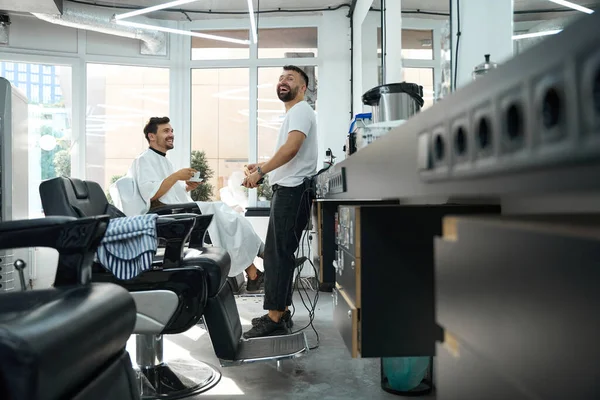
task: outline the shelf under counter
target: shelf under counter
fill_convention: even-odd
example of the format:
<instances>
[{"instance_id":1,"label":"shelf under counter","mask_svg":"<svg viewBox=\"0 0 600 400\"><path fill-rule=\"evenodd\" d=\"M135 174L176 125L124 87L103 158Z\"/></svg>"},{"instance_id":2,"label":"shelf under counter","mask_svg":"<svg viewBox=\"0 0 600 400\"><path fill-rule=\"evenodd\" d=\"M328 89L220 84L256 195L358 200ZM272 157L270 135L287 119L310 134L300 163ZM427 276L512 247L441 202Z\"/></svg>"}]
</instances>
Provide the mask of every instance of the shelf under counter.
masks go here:
<instances>
[{"instance_id":1,"label":"shelf under counter","mask_svg":"<svg viewBox=\"0 0 600 400\"><path fill-rule=\"evenodd\" d=\"M442 234L442 218L447 215L478 214L499 214L499 206L475 205L405 206L401 205L341 205L338 212L339 218L336 281L334 292L334 323L353 357L435 356L435 342L441 339L441 331L435 322L434 299L434 237ZM348 239L340 239L340 234Z\"/></svg>"}]
</instances>

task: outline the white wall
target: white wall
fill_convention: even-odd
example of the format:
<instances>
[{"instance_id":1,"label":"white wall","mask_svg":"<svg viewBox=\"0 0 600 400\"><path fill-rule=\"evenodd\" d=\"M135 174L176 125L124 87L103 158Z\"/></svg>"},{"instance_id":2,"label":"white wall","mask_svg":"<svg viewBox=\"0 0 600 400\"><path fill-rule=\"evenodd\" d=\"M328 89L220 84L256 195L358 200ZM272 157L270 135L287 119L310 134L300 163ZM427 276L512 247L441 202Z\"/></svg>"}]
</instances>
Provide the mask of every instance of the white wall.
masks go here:
<instances>
[{"instance_id":1,"label":"white wall","mask_svg":"<svg viewBox=\"0 0 600 400\"><path fill-rule=\"evenodd\" d=\"M362 104L362 95L369 90L379 85L378 79L379 69L379 62L377 52L377 29L380 25L381 13L377 12L369 12L365 18L361 27L362 38L362 52L361 56L362 62L362 81L359 94L361 98L361 107L354 113L365 112L371 112L371 107L367 105Z\"/></svg>"},{"instance_id":2,"label":"white wall","mask_svg":"<svg viewBox=\"0 0 600 400\"><path fill-rule=\"evenodd\" d=\"M489 54L492 61L501 63L512 57L514 52L512 39L513 31L513 1L498 1L462 0L460 4L460 23L461 33L457 57L456 52L457 12L453 12L452 25L453 49L452 53L453 61L458 57L458 65L456 89L472 81L472 71L475 66L485 61L484 55ZM452 8L456 11L456 0L452 0Z\"/></svg>"},{"instance_id":3,"label":"white wall","mask_svg":"<svg viewBox=\"0 0 600 400\"><path fill-rule=\"evenodd\" d=\"M372 36L367 22L365 26L365 21L368 16L372 0L358 0L352 17L353 19L353 55L352 66L353 70L352 81L352 88L353 92L352 96L353 112L354 116L363 110L361 97L364 92L364 87L363 80L365 76L363 72L363 68L369 69L369 61L371 52L368 44L372 42ZM363 44L368 47L363 49ZM363 38L364 33L368 36ZM376 49L375 51L375 61L376 59Z\"/></svg>"},{"instance_id":4,"label":"white wall","mask_svg":"<svg viewBox=\"0 0 600 400\"><path fill-rule=\"evenodd\" d=\"M343 148L346 136L351 119L350 110L350 31L349 20L346 16L347 10L343 9L338 11L324 13L319 30L319 61L318 126L320 138L319 143L319 165L322 165L326 149L331 148L338 161L344 158Z\"/></svg>"}]
</instances>

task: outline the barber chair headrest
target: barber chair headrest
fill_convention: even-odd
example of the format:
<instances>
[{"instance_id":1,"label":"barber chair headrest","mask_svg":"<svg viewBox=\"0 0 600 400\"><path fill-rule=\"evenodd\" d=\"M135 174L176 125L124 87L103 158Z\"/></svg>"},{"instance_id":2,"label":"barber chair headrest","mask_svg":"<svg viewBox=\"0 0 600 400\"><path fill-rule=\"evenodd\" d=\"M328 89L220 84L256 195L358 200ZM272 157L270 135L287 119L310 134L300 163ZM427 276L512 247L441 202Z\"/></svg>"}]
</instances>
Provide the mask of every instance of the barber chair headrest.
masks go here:
<instances>
[{"instance_id":1,"label":"barber chair headrest","mask_svg":"<svg viewBox=\"0 0 600 400\"><path fill-rule=\"evenodd\" d=\"M76 178L72 178L64 177L65 179L69 180L72 186L77 199L85 199L89 197L89 193L87 185L84 181L81 180Z\"/></svg>"},{"instance_id":2,"label":"barber chair headrest","mask_svg":"<svg viewBox=\"0 0 600 400\"><path fill-rule=\"evenodd\" d=\"M46 216L72 216L77 218L104 215L106 214L108 203L106 196L102 188L96 182L79 180L75 178L58 177L43 181L40 185L39 190L43 208Z\"/></svg>"}]
</instances>

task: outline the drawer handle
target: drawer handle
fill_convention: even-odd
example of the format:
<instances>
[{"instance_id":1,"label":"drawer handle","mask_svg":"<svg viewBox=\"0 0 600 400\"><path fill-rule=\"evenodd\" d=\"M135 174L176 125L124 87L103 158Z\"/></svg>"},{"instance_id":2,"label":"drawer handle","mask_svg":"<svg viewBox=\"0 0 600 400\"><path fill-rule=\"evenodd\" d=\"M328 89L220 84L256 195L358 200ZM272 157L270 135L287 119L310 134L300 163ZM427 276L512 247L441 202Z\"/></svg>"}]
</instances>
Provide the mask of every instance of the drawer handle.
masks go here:
<instances>
[{"instance_id":1,"label":"drawer handle","mask_svg":"<svg viewBox=\"0 0 600 400\"><path fill-rule=\"evenodd\" d=\"M351 261L351 267L354 268L355 266L355 261Z\"/></svg>"},{"instance_id":2,"label":"drawer handle","mask_svg":"<svg viewBox=\"0 0 600 400\"><path fill-rule=\"evenodd\" d=\"M350 309L347 314L349 320L350 319L352 318L352 312Z\"/></svg>"}]
</instances>

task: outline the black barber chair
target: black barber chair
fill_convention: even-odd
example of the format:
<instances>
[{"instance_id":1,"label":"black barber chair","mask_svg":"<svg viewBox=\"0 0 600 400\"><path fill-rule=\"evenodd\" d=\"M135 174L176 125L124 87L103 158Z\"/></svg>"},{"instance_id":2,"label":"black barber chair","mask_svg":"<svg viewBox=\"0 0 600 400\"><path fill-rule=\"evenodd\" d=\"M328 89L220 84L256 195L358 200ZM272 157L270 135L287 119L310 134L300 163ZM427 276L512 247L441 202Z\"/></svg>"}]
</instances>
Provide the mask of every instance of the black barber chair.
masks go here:
<instances>
[{"instance_id":1,"label":"black barber chair","mask_svg":"<svg viewBox=\"0 0 600 400\"><path fill-rule=\"evenodd\" d=\"M8 249L32 247L49 247L58 250L59 256L55 283L53 289L0 293L0 400L136 400L140 397L129 355L125 349L127 341L133 331L136 319L135 304L130 294L119 285L90 283L93 257L108 224L108 217L78 219L69 216L0 223L0 249ZM24 267L22 260L17 260L15 266Z\"/></svg>"},{"instance_id":2,"label":"black barber chair","mask_svg":"<svg viewBox=\"0 0 600 400\"><path fill-rule=\"evenodd\" d=\"M218 383L222 375L217 369L207 363L175 362L165 363L163 359L163 335L185 332L198 323L204 312L210 291L217 292L221 285L221 271L227 276L230 263L228 254L220 249L211 249L203 254L204 269L199 269L193 260L182 261L182 247L198 222L205 231L213 216L203 216L180 214L160 217L157 221L157 235L165 247L163 256L153 261L153 269L127 281L120 280L98 263L94 263L92 270L92 281L97 282L109 282L126 288L134 299L137 310L137 317L133 333L136 334L136 363L137 383L143 398L175 399L206 391ZM46 216L64 215L80 218L98 215L122 216L119 211L109 206L104 193L97 184L89 185L79 179L57 178L43 182L40 186L41 199ZM91 198L99 198L101 202L91 202ZM193 379L185 375L192 372ZM209 275L206 271L212 271L214 275Z\"/></svg>"},{"instance_id":3,"label":"black barber chair","mask_svg":"<svg viewBox=\"0 0 600 400\"><path fill-rule=\"evenodd\" d=\"M206 287L207 291L198 297L198 301L206 300L196 312L196 323L202 314L216 354L222 366L237 365L256 361L279 360L298 356L308 351L308 347L304 333L300 332L292 335L246 340L241 340L242 328L234 296L231 287L227 281L230 263L229 255L221 248L192 248L183 255L184 245L190 234L190 230L180 233L180 243L174 243L174 237L170 238L172 247L178 246L177 253L180 258L175 269L170 267L147 271L135 278L127 281L120 281L100 267L94 270L92 280L97 281L110 281L121 285L130 291L138 306L138 322L135 333L146 335L137 335L138 349L142 355L137 355L138 364L156 370L158 365L151 366L145 361L150 357L162 360L160 352L162 348L155 347L162 341L154 341L153 337L167 333L179 333L189 329L192 325L188 323L173 327L170 319L160 319L166 324L153 324L151 329L139 330L145 320L157 321L156 309L163 309L163 304L168 304L168 299L176 289L168 286L174 281L173 271L184 268L194 269L203 273L202 277L188 278L181 282L194 283L199 289ZM43 208L46 215L65 215L79 217L86 217L105 213L110 207L103 191L97 183L70 178L60 177L45 181L39 186ZM140 300L139 292L158 290L157 282L162 283L160 299L151 293L146 294L146 301ZM170 214L159 218L185 218L188 214ZM196 220L205 220L208 216L196 216ZM167 248L166 253L176 253Z\"/></svg>"}]
</instances>

